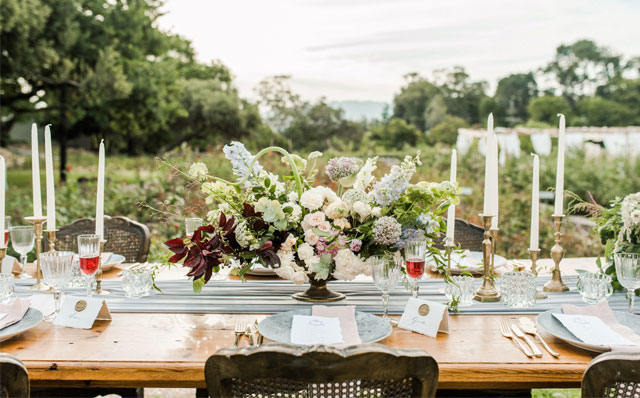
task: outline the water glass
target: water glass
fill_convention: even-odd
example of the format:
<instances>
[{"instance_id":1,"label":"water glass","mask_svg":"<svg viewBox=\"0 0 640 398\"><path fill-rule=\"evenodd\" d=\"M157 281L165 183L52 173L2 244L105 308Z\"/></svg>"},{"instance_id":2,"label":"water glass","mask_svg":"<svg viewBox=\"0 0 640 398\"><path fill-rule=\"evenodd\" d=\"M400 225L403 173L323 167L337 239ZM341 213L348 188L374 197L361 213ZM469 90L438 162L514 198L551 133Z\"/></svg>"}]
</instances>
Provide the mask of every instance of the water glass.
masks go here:
<instances>
[{"instance_id":1,"label":"water glass","mask_svg":"<svg viewBox=\"0 0 640 398\"><path fill-rule=\"evenodd\" d=\"M186 218L185 220L185 224L186 236L191 237L196 230L201 226L203 225L203 219L201 218L194 217L190 218Z\"/></svg>"},{"instance_id":2,"label":"water glass","mask_svg":"<svg viewBox=\"0 0 640 398\"><path fill-rule=\"evenodd\" d=\"M577 287L582 296L583 301L589 304L597 304L607 299L613 292L612 281L610 275L599 273L584 273L579 275L577 285Z\"/></svg>"},{"instance_id":3,"label":"water glass","mask_svg":"<svg viewBox=\"0 0 640 398\"><path fill-rule=\"evenodd\" d=\"M3 303L8 302L15 289L14 282L14 276L9 273L0 273L0 302Z\"/></svg>"},{"instance_id":4,"label":"water glass","mask_svg":"<svg viewBox=\"0 0 640 398\"><path fill-rule=\"evenodd\" d=\"M389 291L395 287L398 283L401 275L402 258L384 257L375 259L372 263L371 271L374 284L382 293L383 311L383 319L388 320L388 309Z\"/></svg>"},{"instance_id":5,"label":"water glass","mask_svg":"<svg viewBox=\"0 0 640 398\"><path fill-rule=\"evenodd\" d=\"M85 276L87 289L87 297L91 297L92 293L92 289L93 277L98 270L100 257L100 236L95 234L82 234L77 237L78 241L78 250L80 269Z\"/></svg>"},{"instance_id":6,"label":"water glass","mask_svg":"<svg viewBox=\"0 0 640 398\"><path fill-rule=\"evenodd\" d=\"M532 307L536 302L537 287L535 275L529 272L520 271L504 272L501 277L500 283L501 299L506 306L517 308Z\"/></svg>"},{"instance_id":7,"label":"water glass","mask_svg":"<svg viewBox=\"0 0 640 398\"><path fill-rule=\"evenodd\" d=\"M73 259L72 264L71 277L67 285L68 288L78 288L85 287L85 277L80 269L80 265L79 256L75 255Z\"/></svg>"},{"instance_id":8,"label":"water glass","mask_svg":"<svg viewBox=\"0 0 640 398\"><path fill-rule=\"evenodd\" d=\"M14 250L20 254L20 260L22 268L18 278L25 279L31 278L31 276L27 274L25 270L27 261L27 255L34 247L35 239L34 226L16 226L9 228L10 236Z\"/></svg>"},{"instance_id":9,"label":"water glass","mask_svg":"<svg viewBox=\"0 0 640 398\"><path fill-rule=\"evenodd\" d=\"M453 283L447 283L445 286L445 294L450 302L457 296L458 302L458 307L466 307L472 305L475 294L475 285L474 287L475 279L471 276L461 275L451 276Z\"/></svg>"},{"instance_id":10,"label":"water glass","mask_svg":"<svg viewBox=\"0 0 640 398\"><path fill-rule=\"evenodd\" d=\"M419 287L418 280L424 275L425 267L426 249L427 239L409 239L405 241L404 250L405 263L406 267L406 272L411 281L412 287L412 296L417 299Z\"/></svg>"},{"instance_id":11,"label":"water glass","mask_svg":"<svg viewBox=\"0 0 640 398\"><path fill-rule=\"evenodd\" d=\"M629 313L633 313L635 294L636 289L640 288L640 254L636 253L614 253L614 260L617 277L621 285L627 289L628 307Z\"/></svg>"},{"instance_id":12,"label":"water glass","mask_svg":"<svg viewBox=\"0 0 640 398\"><path fill-rule=\"evenodd\" d=\"M41 253L40 258L44 282L53 288L53 295L55 303L55 312L45 318L45 321L50 322L54 320L60 310L60 304L62 292L61 289L66 286L71 276L71 271L74 253L67 251L55 251L49 252Z\"/></svg>"},{"instance_id":13,"label":"water glass","mask_svg":"<svg viewBox=\"0 0 640 398\"><path fill-rule=\"evenodd\" d=\"M149 295L153 285L152 274L151 270L144 268L136 268L134 269L128 269L123 271L122 287L125 292L127 297L131 298L135 298Z\"/></svg>"}]
</instances>

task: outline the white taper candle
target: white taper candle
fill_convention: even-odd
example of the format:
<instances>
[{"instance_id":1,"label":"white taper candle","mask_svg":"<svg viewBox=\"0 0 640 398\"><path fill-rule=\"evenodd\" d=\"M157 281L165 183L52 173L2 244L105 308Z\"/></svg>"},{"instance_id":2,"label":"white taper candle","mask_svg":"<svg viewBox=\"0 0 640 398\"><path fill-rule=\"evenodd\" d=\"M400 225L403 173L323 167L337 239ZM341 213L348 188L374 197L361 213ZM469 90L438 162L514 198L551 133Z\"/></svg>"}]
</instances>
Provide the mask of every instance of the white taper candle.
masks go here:
<instances>
[{"instance_id":1,"label":"white taper candle","mask_svg":"<svg viewBox=\"0 0 640 398\"><path fill-rule=\"evenodd\" d=\"M38 138L37 125L33 122L31 131L32 161L32 179L33 201L33 205L34 217L42 217L41 199L40 176L39 159Z\"/></svg>"},{"instance_id":2,"label":"white taper candle","mask_svg":"<svg viewBox=\"0 0 640 398\"><path fill-rule=\"evenodd\" d=\"M555 198L554 215L559 216L564 215L563 208L564 175L565 137L565 116L562 114L557 114L560 118L559 124L558 143L558 155L557 162L556 183Z\"/></svg>"},{"instance_id":3,"label":"white taper candle","mask_svg":"<svg viewBox=\"0 0 640 398\"><path fill-rule=\"evenodd\" d=\"M105 169L105 157L104 140L102 140L100 144L99 151L99 159L97 183L97 192L96 213L95 234L99 235L101 240L104 240L104 191Z\"/></svg>"},{"instance_id":4,"label":"white taper candle","mask_svg":"<svg viewBox=\"0 0 640 398\"><path fill-rule=\"evenodd\" d=\"M5 231L5 198L6 176L6 168L5 159L0 155L0 248L6 248Z\"/></svg>"},{"instance_id":5,"label":"white taper candle","mask_svg":"<svg viewBox=\"0 0 640 398\"><path fill-rule=\"evenodd\" d=\"M533 155L532 195L531 212L530 244L529 249L533 251L539 250L539 179L539 159L538 155L534 154Z\"/></svg>"},{"instance_id":6,"label":"white taper candle","mask_svg":"<svg viewBox=\"0 0 640 398\"><path fill-rule=\"evenodd\" d=\"M492 184L493 176L492 168L494 163L493 159L494 155L493 135L493 116L492 113L488 116L485 157L485 177L484 196L483 215L488 216L495 216L492 201L493 191Z\"/></svg>"},{"instance_id":7,"label":"white taper candle","mask_svg":"<svg viewBox=\"0 0 640 398\"><path fill-rule=\"evenodd\" d=\"M45 127L45 163L46 171L45 175L46 179L46 189L47 223L46 230L56 230L55 198L54 179L53 169L52 150L50 124Z\"/></svg>"},{"instance_id":8,"label":"white taper candle","mask_svg":"<svg viewBox=\"0 0 640 398\"><path fill-rule=\"evenodd\" d=\"M455 216L455 205L451 204L448 209L447 222L446 244L449 246L454 246ZM451 157L450 174L450 182L454 185L456 181L457 167L457 153L456 149L452 149Z\"/></svg>"}]
</instances>

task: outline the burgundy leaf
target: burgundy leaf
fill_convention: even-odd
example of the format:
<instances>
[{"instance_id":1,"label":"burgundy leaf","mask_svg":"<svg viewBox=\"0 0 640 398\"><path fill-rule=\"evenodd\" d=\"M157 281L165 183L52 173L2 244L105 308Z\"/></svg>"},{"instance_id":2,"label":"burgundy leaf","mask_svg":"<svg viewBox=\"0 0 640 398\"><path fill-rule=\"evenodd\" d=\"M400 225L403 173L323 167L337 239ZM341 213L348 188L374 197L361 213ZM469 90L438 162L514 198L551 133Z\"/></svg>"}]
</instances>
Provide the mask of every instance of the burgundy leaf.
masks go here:
<instances>
[{"instance_id":1,"label":"burgundy leaf","mask_svg":"<svg viewBox=\"0 0 640 398\"><path fill-rule=\"evenodd\" d=\"M170 250L175 253L182 252L182 251L185 247L186 246L182 238L176 238L166 241L165 244L169 249Z\"/></svg>"},{"instance_id":2,"label":"burgundy leaf","mask_svg":"<svg viewBox=\"0 0 640 398\"><path fill-rule=\"evenodd\" d=\"M244 203L243 206L243 212L242 214L244 218L247 218L255 216L256 213L255 212L254 207L247 203Z\"/></svg>"},{"instance_id":3,"label":"burgundy leaf","mask_svg":"<svg viewBox=\"0 0 640 398\"><path fill-rule=\"evenodd\" d=\"M221 212L219 220L218 227L221 228L226 224L226 217L224 213L222 212Z\"/></svg>"},{"instance_id":4,"label":"burgundy leaf","mask_svg":"<svg viewBox=\"0 0 640 398\"><path fill-rule=\"evenodd\" d=\"M186 249L185 251L181 253L177 253L170 257L168 261L172 263L176 263L186 256L187 252Z\"/></svg>"}]
</instances>

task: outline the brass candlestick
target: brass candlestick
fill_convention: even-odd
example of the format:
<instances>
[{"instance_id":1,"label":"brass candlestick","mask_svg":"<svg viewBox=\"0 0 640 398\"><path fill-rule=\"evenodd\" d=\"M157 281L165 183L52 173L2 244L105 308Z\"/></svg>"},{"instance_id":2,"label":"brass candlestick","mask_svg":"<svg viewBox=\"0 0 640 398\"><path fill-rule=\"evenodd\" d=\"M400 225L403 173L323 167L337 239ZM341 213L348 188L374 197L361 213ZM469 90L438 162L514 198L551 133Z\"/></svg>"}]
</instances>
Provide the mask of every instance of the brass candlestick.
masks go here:
<instances>
[{"instance_id":1,"label":"brass candlestick","mask_svg":"<svg viewBox=\"0 0 640 398\"><path fill-rule=\"evenodd\" d=\"M447 254L447 270L446 268L447 276L450 277L451 275L451 255L452 251L454 248L454 246L447 243L444 247Z\"/></svg>"},{"instance_id":2,"label":"brass candlestick","mask_svg":"<svg viewBox=\"0 0 640 398\"><path fill-rule=\"evenodd\" d=\"M543 290L546 292L561 292L568 291L569 287L562 282L560 267L560 263L564 254L564 250L560 245L562 234L560 231L564 216L562 215L552 215L556 229L555 236L555 244L551 250L551 255L555 265L552 271L552 279L544 285Z\"/></svg>"},{"instance_id":3,"label":"brass candlestick","mask_svg":"<svg viewBox=\"0 0 640 398\"><path fill-rule=\"evenodd\" d=\"M491 249L492 249L491 256L491 267L492 273L495 273L495 258L497 242L497 238L499 229L498 228L494 229L490 229L492 246Z\"/></svg>"},{"instance_id":4,"label":"brass candlestick","mask_svg":"<svg viewBox=\"0 0 640 398\"><path fill-rule=\"evenodd\" d=\"M100 245L100 249L98 261L98 270L96 274L96 288L95 293L99 295L103 295L110 294L110 292L102 289L101 285L102 279L103 270L102 269L102 254L104 249L104 245L105 241L101 239Z\"/></svg>"},{"instance_id":5,"label":"brass candlestick","mask_svg":"<svg viewBox=\"0 0 640 398\"><path fill-rule=\"evenodd\" d=\"M25 221L26 220L34 225L35 240L36 250L36 284L35 284L28 288L31 290L43 291L47 291L51 289L49 286L45 285L42 281L42 274L41 269L40 256L42 248L43 224L46 220L46 217L37 217L25 217Z\"/></svg>"},{"instance_id":6,"label":"brass candlestick","mask_svg":"<svg viewBox=\"0 0 640 398\"><path fill-rule=\"evenodd\" d=\"M5 246L4 248L0 248L0 268L1 268L2 263L6 255L6 251L7 249Z\"/></svg>"},{"instance_id":7,"label":"brass candlestick","mask_svg":"<svg viewBox=\"0 0 640 398\"><path fill-rule=\"evenodd\" d=\"M55 250L56 234L58 230L56 229L54 230L46 230L47 235L47 239L49 247L49 252L54 252Z\"/></svg>"},{"instance_id":8,"label":"brass candlestick","mask_svg":"<svg viewBox=\"0 0 640 398\"><path fill-rule=\"evenodd\" d=\"M484 267L483 284L477 291L474 300L485 302L495 302L500 300L500 295L494 284L491 264L492 250L491 232L490 231L492 216L488 216L482 215L484 231L484 239L482 243L483 251L483 261Z\"/></svg>"},{"instance_id":9,"label":"brass candlestick","mask_svg":"<svg viewBox=\"0 0 640 398\"><path fill-rule=\"evenodd\" d=\"M540 251L539 249L535 250L533 250L529 249L529 255L532 263L531 268L531 272L537 279L538 272L537 268L536 263L538 259ZM546 299L548 296L543 292L536 289L536 299Z\"/></svg>"}]
</instances>

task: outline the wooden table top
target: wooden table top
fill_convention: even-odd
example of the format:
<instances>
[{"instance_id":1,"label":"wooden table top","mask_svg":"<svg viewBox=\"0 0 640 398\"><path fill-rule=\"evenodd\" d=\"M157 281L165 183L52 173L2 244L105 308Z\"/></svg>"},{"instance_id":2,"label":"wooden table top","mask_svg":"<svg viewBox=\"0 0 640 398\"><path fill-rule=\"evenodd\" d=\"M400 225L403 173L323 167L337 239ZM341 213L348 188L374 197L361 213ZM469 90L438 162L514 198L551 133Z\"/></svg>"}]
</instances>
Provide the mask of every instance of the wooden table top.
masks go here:
<instances>
[{"instance_id":1,"label":"wooden table top","mask_svg":"<svg viewBox=\"0 0 640 398\"><path fill-rule=\"evenodd\" d=\"M221 348L232 345L234 340L234 327L237 320L253 321L264 318L266 314L187 314L115 313L111 322L97 321L91 330L65 328L46 323L0 344L0 351L16 355L27 366L33 386L122 387L176 387L205 388L203 365L207 358ZM571 346L550 336L544 335L552 347L562 355L557 359L544 352L542 358L528 359L509 339L502 337L499 331L499 320L504 318L516 320L515 315L451 315L449 323L450 333L433 338L410 332L396 327L391 335L379 343L393 347L420 348L430 353L440 365L439 388L454 389L495 389L579 387L585 368L595 354ZM584 259L574 264L584 264Z\"/></svg>"}]
</instances>

